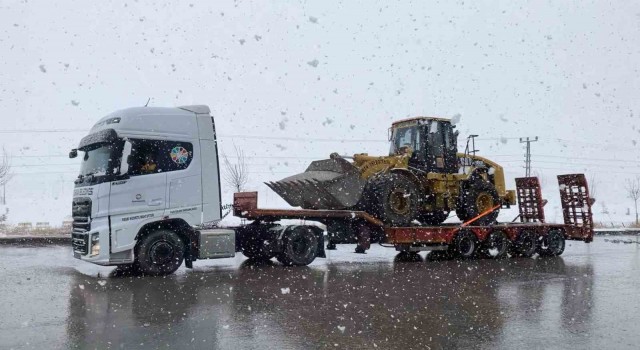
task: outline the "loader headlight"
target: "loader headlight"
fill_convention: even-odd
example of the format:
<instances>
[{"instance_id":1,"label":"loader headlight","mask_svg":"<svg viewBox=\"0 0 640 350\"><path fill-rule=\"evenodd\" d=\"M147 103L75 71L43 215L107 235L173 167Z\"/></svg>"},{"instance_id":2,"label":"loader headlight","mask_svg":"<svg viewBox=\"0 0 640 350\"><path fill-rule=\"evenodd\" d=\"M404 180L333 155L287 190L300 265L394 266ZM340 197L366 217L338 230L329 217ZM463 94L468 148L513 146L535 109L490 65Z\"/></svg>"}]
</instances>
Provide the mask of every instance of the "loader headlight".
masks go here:
<instances>
[{"instance_id":1,"label":"loader headlight","mask_svg":"<svg viewBox=\"0 0 640 350\"><path fill-rule=\"evenodd\" d=\"M99 255L100 251L99 233L93 233L91 236L91 252L90 256L95 256Z\"/></svg>"}]
</instances>

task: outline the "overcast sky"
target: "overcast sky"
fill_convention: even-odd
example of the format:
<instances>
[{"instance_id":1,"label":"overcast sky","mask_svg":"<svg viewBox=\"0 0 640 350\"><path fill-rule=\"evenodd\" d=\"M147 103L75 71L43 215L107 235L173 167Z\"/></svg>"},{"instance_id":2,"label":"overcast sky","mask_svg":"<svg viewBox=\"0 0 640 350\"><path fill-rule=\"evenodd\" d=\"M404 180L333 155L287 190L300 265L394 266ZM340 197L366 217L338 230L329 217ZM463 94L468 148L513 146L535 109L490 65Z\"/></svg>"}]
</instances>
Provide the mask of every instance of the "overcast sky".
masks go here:
<instances>
[{"instance_id":1,"label":"overcast sky","mask_svg":"<svg viewBox=\"0 0 640 350\"><path fill-rule=\"evenodd\" d=\"M601 214L601 204L596 204L596 221L631 220L624 212L633 204L625 198L624 179L640 175L640 98L640 4L633 1L464 1L377 1L307 1L187 1L0 1L0 119L0 143L12 156L15 176L6 189L11 222L48 221L57 226L70 213L71 195L79 161L64 158L97 119L116 109L144 105L149 97L151 106L209 104L216 121L222 150L232 152L234 142L250 156L251 188L259 190L263 205L283 205L261 181L276 180L304 170L310 160L327 157L331 152L385 154L387 130L393 120L418 115L450 117L461 113L459 144L469 133L480 134L479 153L503 164L510 179L523 175L523 148L517 138L538 136L540 140L532 145L533 168L545 178L548 217L559 219L555 174L585 172L598 177L597 199L608 206L611 215ZM231 191L225 191L223 202L231 202Z\"/></svg>"}]
</instances>

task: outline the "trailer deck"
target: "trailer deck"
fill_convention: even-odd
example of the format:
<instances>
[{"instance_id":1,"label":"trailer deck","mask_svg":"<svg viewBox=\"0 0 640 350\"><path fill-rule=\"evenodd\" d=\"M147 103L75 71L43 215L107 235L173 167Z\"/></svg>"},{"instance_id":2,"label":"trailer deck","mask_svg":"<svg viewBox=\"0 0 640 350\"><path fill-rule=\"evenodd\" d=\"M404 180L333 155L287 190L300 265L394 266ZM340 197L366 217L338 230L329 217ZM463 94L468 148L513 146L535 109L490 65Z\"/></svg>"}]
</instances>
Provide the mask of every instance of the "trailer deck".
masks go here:
<instances>
[{"instance_id":1,"label":"trailer deck","mask_svg":"<svg viewBox=\"0 0 640 350\"><path fill-rule=\"evenodd\" d=\"M483 250L486 256L490 250L498 249L498 256L506 256L507 252L522 256L530 256L537 252L542 255L560 255L564 249L564 240L579 240L588 243L593 240L593 224L591 208L593 201L589 196L587 181L583 174L558 175L559 191L563 214L564 223L547 223L544 214L544 202L538 177L516 178L517 195L519 204L519 222L498 223L491 225L473 225L478 219L496 210L499 206L490 209L472 219L462 223L444 224L437 226L422 226L396 227L388 226L372 215L363 211L339 210L262 209L257 207L257 192L235 193L234 198L234 215L259 222L273 222L283 219L297 219L321 222L328 225L338 223L338 227L353 229L354 240L358 243L357 252L365 252L369 247L372 232L380 231L384 234L381 243L392 244L397 250L411 252L446 248L460 257L470 257ZM331 244L332 231L328 229Z\"/></svg>"}]
</instances>

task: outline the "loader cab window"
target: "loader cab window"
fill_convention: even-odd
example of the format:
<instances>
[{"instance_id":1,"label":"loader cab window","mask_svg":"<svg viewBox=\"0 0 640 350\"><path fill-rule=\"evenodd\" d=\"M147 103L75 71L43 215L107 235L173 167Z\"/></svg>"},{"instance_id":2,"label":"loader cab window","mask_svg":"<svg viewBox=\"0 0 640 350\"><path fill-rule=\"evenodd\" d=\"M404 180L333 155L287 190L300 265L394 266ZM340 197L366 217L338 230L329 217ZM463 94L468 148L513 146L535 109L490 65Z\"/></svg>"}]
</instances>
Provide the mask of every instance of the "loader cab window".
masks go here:
<instances>
[{"instance_id":1,"label":"loader cab window","mask_svg":"<svg viewBox=\"0 0 640 350\"><path fill-rule=\"evenodd\" d=\"M391 140L391 144L390 155L396 155L402 152L404 147L409 147L413 151L413 155L419 154L422 149L422 139L419 126L415 125L416 126L411 126L398 128L394 129L392 135Z\"/></svg>"},{"instance_id":2,"label":"loader cab window","mask_svg":"<svg viewBox=\"0 0 640 350\"><path fill-rule=\"evenodd\" d=\"M126 142L123 151L123 159L127 160L123 163L120 169L120 174L127 174L133 176L145 175L173 171L183 170L188 168L193 158L193 147L191 143L184 142L157 140L131 139Z\"/></svg>"}]
</instances>

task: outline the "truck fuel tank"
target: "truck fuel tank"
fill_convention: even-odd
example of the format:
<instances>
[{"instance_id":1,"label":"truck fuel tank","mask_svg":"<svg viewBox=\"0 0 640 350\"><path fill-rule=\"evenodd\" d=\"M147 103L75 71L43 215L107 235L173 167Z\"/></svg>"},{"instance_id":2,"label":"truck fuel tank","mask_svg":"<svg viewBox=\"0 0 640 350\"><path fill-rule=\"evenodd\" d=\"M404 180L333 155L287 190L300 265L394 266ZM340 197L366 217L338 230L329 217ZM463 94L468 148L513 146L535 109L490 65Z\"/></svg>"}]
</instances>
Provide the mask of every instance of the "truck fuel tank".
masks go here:
<instances>
[{"instance_id":1,"label":"truck fuel tank","mask_svg":"<svg viewBox=\"0 0 640 350\"><path fill-rule=\"evenodd\" d=\"M218 228L199 231L199 248L198 259L210 259L234 257L235 255L235 230L231 229Z\"/></svg>"}]
</instances>

